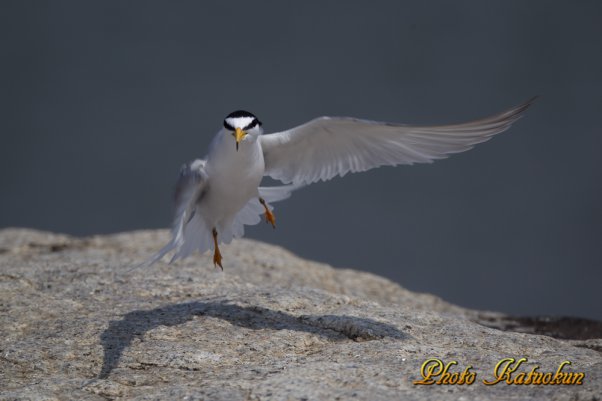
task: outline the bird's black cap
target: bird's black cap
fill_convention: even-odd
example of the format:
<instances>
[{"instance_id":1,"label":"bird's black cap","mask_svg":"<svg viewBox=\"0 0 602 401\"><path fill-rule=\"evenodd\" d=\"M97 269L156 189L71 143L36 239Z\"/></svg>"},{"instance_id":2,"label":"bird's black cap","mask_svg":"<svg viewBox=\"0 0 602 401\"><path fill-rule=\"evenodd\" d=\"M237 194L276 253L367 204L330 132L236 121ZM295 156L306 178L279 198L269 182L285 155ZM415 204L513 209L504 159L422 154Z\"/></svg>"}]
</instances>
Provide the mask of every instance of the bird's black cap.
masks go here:
<instances>
[{"instance_id":1,"label":"bird's black cap","mask_svg":"<svg viewBox=\"0 0 602 401\"><path fill-rule=\"evenodd\" d=\"M234 131L234 129L227 120L239 118L248 118L252 119L250 123L244 128L246 130L251 129L257 125L261 126L262 124L257 118L256 116L251 113L247 111L242 110L238 110L229 114L224 120L224 126L226 129Z\"/></svg>"},{"instance_id":2,"label":"bird's black cap","mask_svg":"<svg viewBox=\"0 0 602 401\"><path fill-rule=\"evenodd\" d=\"M226 119L231 118L241 118L243 117L256 118L256 116L249 112L244 110L238 110L229 114L226 118Z\"/></svg>"}]
</instances>

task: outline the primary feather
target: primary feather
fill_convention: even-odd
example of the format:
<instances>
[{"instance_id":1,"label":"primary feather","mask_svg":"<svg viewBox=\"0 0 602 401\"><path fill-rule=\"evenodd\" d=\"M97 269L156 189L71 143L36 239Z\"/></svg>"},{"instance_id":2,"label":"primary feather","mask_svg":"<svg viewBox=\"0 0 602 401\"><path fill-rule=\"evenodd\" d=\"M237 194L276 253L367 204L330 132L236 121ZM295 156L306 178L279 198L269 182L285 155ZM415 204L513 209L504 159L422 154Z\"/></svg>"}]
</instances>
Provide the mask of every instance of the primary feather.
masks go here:
<instances>
[{"instance_id":1,"label":"primary feather","mask_svg":"<svg viewBox=\"0 0 602 401\"><path fill-rule=\"evenodd\" d=\"M285 183L307 184L322 180L326 181L336 176L343 176L349 172L359 172L386 165L393 166L402 164L425 163L470 149L476 144L483 142L509 128L529 106L534 98L507 111L483 119L460 124L436 126L415 126L358 119L346 117L321 117L286 131L261 136L260 140L264 155L266 174Z\"/></svg>"}]
</instances>

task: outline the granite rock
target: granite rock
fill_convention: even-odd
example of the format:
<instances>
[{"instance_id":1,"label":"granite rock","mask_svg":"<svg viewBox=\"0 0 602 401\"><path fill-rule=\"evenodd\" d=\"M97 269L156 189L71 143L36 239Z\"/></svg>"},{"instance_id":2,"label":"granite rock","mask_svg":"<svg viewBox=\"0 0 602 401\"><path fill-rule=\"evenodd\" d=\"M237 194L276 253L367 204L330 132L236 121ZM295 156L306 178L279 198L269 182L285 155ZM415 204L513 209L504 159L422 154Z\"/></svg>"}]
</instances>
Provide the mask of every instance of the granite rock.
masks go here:
<instances>
[{"instance_id":1,"label":"granite rock","mask_svg":"<svg viewBox=\"0 0 602 401\"><path fill-rule=\"evenodd\" d=\"M454 306L432 295L413 293L381 277L355 270L335 268L296 257L284 249L251 240L240 240L223 248L225 271L213 268L209 255L195 256L172 265L161 262L149 268L127 271L167 242L167 231L147 231L83 238L22 229L0 229L0 400L95 400L118 399L147 400L347 400L495 400L600 400L602 395L602 328L599 322L564 318L515 318L492 312L474 311ZM584 385L483 385L482 379L492 380L496 362L508 357L529 359L519 370L527 372L537 364L542 372L555 372L562 360L572 361L563 371L585 373ZM424 361L430 358L459 362L451 372L460 372L470 364L477 380L471 385L416 385Z\"/></svg>"}]
</instances>

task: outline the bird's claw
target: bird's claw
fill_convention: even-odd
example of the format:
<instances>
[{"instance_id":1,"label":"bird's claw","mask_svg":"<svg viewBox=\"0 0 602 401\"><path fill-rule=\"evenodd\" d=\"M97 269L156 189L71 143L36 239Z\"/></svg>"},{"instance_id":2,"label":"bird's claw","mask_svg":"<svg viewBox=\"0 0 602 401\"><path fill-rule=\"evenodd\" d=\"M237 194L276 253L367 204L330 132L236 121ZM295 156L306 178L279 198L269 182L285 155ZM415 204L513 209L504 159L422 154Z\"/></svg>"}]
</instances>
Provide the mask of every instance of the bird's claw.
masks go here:
<instances>
[{"instance_id":1,"label":"bird's claw","mask_svg":"<svg viewBox=\"0 0 602 401\"><path fill-rule=\"evenodd\" d=\"M218 247L217 249L216 247L213 258L214 267L215 267L219 266L222 271L223 271L223 267L221 261L222 261L222 257Z\"/></svg>"},{"instance_id":2,"label":"bird's claw","mask_svg":"<svg viewBox=\"0 0 602 401\"><path fill-rule=\"evenodd\" d=\"M265 215L266 223L271 223L272 227L275 228L275 216L270 210L266 208Z\"/></svg>"},{"instance_id":3,"label":"bird's claw","mask_svg":"<svg viewBox=\"0 0 602 401\"><path fill-rule=\"evenodd\" d=\"M260 197L259 200L260 204L264 207L265 213L264 215L266 220L266 223L271 223L272 227L275 228L275 217L273 213L272 213L264 199Z\"/></svg>"},{"instance_id":4,"label":"bird's claw","mask_svg":"<svg viewBox=\"0 0 602 401\"><path fill-rule=\"evenodd\" d=\"M217 238L218 234L216 229L215 226L212 230L212 234L214 243L214 254L213 259L214 267L215 267L219 266L223 272L223 267L221 262L222 258L221 254L219 250L219 246Z\"/></svg>"}]
</instances>

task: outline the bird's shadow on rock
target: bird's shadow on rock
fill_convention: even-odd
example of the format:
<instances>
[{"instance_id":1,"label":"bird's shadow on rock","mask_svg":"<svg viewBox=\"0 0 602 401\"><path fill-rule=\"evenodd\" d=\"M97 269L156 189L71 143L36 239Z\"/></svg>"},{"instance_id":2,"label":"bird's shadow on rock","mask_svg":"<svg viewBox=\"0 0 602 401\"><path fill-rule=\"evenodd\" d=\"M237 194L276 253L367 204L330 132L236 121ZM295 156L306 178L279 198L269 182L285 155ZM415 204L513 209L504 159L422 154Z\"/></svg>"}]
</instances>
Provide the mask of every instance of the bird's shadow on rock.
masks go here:
<instances>
[{"instance_id":1,"label":"bird's shadow on rock","mask_svg":"<svg viewBox=\"0 0 602 401\"><path fill-rule=\"evenodd\" d=\"M106 379L117 365L124 351L135 338L142 338L145 333L159 326L176 326L187 322L200 315L213 317L225 320L236 326L251 329L291 330L315 334L333 341L353 340L358 341L366 341L384 338L404 339L408 336L391 325L366 318L342 315L304 315L296 316L284 312L257 306L242 306L224 301L191 301L148 310L137 310L125 314L122 319L112 321L100 337L104 352L103 364L98 379Z\"/></svg>"}]
</instances>

